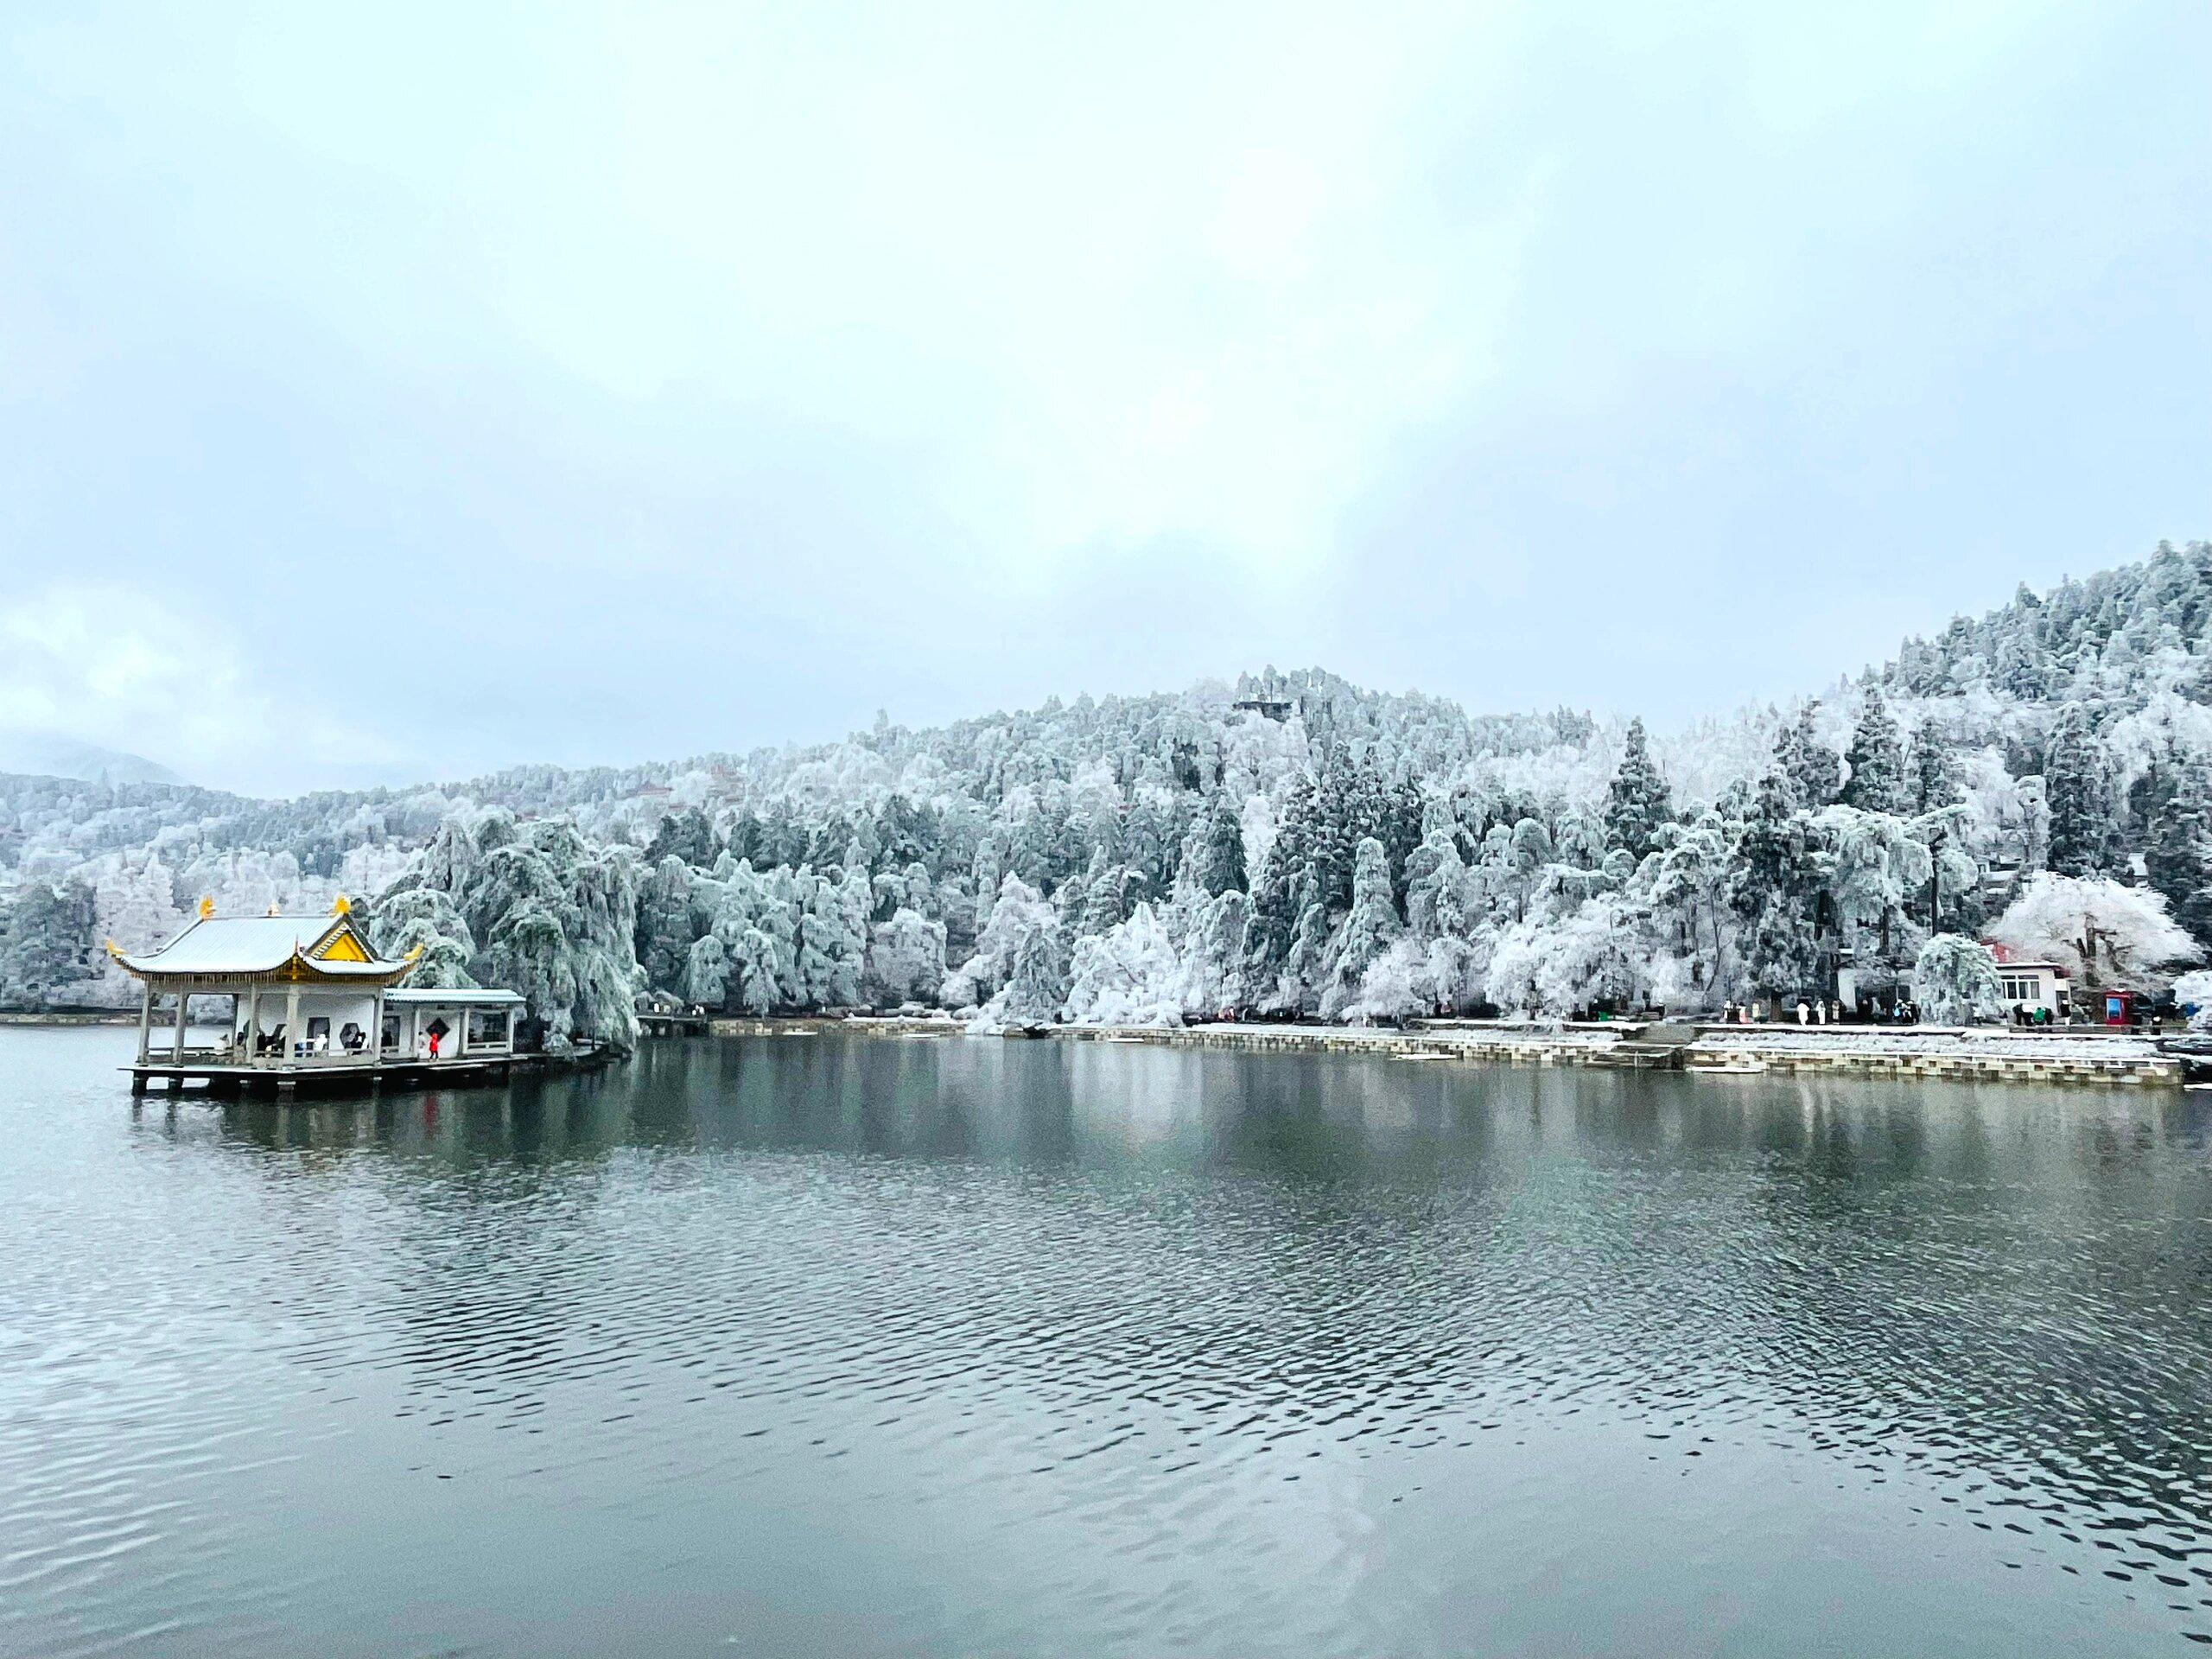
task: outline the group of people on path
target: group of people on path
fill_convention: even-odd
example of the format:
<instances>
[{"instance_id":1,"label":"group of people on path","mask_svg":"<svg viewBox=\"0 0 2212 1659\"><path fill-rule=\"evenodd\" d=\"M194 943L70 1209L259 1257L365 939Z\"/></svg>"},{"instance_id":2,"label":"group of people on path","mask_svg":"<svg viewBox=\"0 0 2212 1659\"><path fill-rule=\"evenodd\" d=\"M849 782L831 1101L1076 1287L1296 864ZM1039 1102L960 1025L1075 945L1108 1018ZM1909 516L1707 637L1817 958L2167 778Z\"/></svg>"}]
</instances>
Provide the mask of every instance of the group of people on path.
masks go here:
<instances>
[{"instance_id":1,"label":"group of people on path","mask_svg":"<svg viewBox=\"0 0 2212 1659\"><path fill-rule=\"evenodd\" d=\"M1812 1003L1801 997L1793 1007L1796 1021L1801 1027L1845 1023L1846 1013L1841 1002L1831 999ZM1762 1001L1739 1006L1732 1000L1725 1003L1721 1015L1722 1023L1743 1025L1770 1023L1785 1018L1779 1006L1771 1011ZM1895 1024L1916 1024L1918 1017L1917 1005L1899 998L1891 1013ZM1878 1020L1881 1016L1878 1007L1875 1017Z\"/></svg>"}]
</instances>

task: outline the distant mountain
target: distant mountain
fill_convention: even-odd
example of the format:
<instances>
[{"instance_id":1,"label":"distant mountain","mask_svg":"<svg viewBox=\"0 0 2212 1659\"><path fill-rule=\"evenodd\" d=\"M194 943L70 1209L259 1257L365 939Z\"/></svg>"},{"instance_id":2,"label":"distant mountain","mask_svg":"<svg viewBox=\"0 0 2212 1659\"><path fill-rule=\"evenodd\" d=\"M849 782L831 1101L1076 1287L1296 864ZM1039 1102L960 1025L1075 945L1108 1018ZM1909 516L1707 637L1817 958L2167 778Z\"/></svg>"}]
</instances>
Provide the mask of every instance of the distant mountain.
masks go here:
<instances>
[{"instance_id":1,"label":"distant mountain","mask_svg":"<svg viewBox=\"0 0 2212 1659\"><path fill-rule=\"evenodd\" d=\"M171 770L137 754L109 749L54 734L0 729L0 772L59 778L113 784L181 784L184 780Z\"/></svg>"}]
</instances>

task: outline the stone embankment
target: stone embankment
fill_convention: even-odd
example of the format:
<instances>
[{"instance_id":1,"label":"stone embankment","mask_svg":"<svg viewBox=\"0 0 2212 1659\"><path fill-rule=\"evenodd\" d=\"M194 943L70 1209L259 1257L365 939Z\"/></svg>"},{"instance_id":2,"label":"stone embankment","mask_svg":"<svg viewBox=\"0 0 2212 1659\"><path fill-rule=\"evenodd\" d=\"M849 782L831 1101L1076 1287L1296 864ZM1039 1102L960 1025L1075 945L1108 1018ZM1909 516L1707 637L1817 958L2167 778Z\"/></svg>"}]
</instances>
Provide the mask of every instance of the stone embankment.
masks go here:
<instances>
[{"instance_id":1,"label":"stone embankment","mask_svg":"<svg viewBox=\"0 0 2212 1659\"><path fill-rule=\"evenodd\" d=\"M2183 1080L2182 1061L2160 1051L2153 1038L2058 1029L2043 1033L1964 1027L1866 1028L1713 1026L1701 1027L1684 1054L1691 1071L1843 1073L1880 1077L2177 1085Z\"/></svg>"},{"instance_id":2,"label":"stone embankment","mask_svg":"<svg viewBox=\"0 0 2212 1659\"><path fill-rule=\"evenodd\" d=\"M1507 1021L1434 1020L1398 1029L1307 1024L1219 1023L1182 1027L1058 1027L1019 1033L1098 1043L1241 1049L1248 1052L1366 1053L1404 1059L1687 1071L1707 1074L1823 1073L1884 1078L2179 1085L2183 1065L2150 1038L2091 1031L2026 1032L1954 1027L1882 1028L1596 1022L1552 1026ZM962 1036L965 1027L948 1019L884 1017L846 1019L717 1019L712 1028L719 1035L770 1036L829 1033L893 1038Z\"/></svg>"},{"instance_id":3,"label":"stone embankment","mask_svg":"<svg viewBox=\"0 0 2212 1659\"><path fill-rule=\"evenodd\" d=\"M1638 1027L1608 1024L1556 1027L1459 1021L1404 1030L1372 1027L1224 1022L1182 1028L1069 1027L1062 1033L1080 1040L1241 1049L1257 1052L1371 1053L1411 1059L1451 1059L1540 1065L1606 1064Z\"/></svg>"}]
</instances>

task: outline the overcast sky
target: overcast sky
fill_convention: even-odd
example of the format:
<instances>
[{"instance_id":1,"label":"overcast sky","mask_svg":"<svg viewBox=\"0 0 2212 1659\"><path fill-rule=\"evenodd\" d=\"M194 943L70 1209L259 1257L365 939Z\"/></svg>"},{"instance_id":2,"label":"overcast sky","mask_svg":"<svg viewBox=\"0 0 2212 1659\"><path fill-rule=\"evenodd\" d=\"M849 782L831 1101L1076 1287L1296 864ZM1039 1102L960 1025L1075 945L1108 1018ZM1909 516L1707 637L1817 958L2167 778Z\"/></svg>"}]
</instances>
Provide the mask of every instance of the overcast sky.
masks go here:
<instances>
[{"instance_id":1,"label":"overcast sky","mask_svg":"<svg viewBox=\"0 0 2212 1659\"><path fill-rule=\"evenodd\" d=\"M258 791L463 774L510 762L627 760L841 734L875 712L915 725L1067 693L1166 690L1274 661L1501 710L1562 703L1672 721L1812 689L1967 610L2212 529L2212 7L2172 3L1784 6L1041 7L48 6L15 0L0 31L0 721L142 753L206 782Z\"/></svg>"}]
</instances>

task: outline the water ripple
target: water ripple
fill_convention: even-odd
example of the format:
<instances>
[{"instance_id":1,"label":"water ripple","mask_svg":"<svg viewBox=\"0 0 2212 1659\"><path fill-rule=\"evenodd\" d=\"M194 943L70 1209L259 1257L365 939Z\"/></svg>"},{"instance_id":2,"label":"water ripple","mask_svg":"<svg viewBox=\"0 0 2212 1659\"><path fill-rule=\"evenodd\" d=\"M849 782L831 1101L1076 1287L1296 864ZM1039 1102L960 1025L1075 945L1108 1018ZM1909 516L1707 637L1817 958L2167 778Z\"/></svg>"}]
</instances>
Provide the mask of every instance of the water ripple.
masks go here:
<instances>
[{"instance_id":1,"label":"water ripple","mask_svg":"<svg viewBox=\"0 0 2212 1659\"><path fill-rule=\"evenodd\" d=\"M40 1654L703 1651L1346 1653L1955 1650L2134 1650L2212 1631L2212 1181L2202 1111L2174 1096L1507 1071L1061 1044L676 1043L600 1077L345 1107L128 1105L102 1068L104 1033L0 1033L0 1650Z\"/></svg>"}]
</instances>

